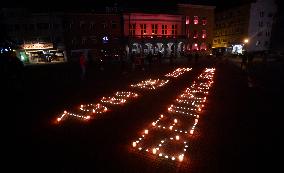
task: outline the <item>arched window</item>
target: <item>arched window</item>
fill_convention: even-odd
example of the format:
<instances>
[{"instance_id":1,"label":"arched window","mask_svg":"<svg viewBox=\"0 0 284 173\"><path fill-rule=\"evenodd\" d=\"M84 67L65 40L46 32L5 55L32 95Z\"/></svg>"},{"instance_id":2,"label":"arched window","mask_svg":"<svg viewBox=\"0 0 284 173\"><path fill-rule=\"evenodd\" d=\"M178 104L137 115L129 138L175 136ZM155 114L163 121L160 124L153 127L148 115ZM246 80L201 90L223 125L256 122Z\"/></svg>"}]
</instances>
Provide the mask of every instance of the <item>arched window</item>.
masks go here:
<instances>
[{"instance_id":1,"label":"arched window","mask_svg":"<svg viewBox=\"0 0 284 173\"><path fill-rule=\"evenodd\" d=\"M197 43L193 43L192 46L192 50L199 50L198 44Z\"/></svg>"},{"instance_id":2,"label":"arched window","mask_svg":"<svg viewBox=\"0 0 284 173\"><path fill-rule=\"evenodd\" d=\"M207 50L207 47L206 43L202 42L204 43L201 43L200 48L200 50Z\"/></svg>"}]
</instances>

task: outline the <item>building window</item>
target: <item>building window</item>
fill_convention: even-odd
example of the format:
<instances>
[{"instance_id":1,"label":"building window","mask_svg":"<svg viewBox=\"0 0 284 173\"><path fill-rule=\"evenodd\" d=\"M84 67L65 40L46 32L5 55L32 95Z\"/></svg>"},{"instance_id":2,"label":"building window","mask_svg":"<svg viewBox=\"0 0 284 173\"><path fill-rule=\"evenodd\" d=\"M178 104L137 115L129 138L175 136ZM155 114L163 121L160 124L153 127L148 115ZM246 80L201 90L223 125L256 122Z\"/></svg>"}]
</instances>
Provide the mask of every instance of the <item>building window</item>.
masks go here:
<instances>
[{"instance_id":1,"label":"building window","mask_svg":"<svg viewBox=\"0 0 284 173\"><path fill-rule=\"evenodd\" d=\"M261 11L260 13L260 17L264 17L264 11Z\"/></svg>"},{"instance_id":2,"label":"building window","mask_svg":"<svg viewBox=\"0 0 284 173\"><path fill-rule=\"evenodd\" d=\"M200 48L200 50L207 50L207 47L206 43L202 42L204 43L201 43Z\"/></svg>"},{"instance_id":3,"label":"building window","mask_svg":"<svg viewBox=\"0 0 284 173\"><path fill-rule=\"evenodd\" d=\"M146 33L146 24L140 24L141 31L141 35L147 34Z\"/></svg>"},{"instance_id":4,"label":"building window","mask_svg":"<svg viewBox=\"0 0 284 173\"><path fill-rule=\"evenodd\" d=\"M202 25L206 25L207 24L207 20L204 16L202 20Z\"/></svg>"},{"instance_id":5,"label":"building window","mask_svg":"<svg viewBox=\"0 0 284 173\"><path fill-rule=\"evenodd\" d=\"M261 21L259 21L259 27L263 27L263 22Z\"/></svg>"},{"instance_id":6,"label":"building window","mask_svg":"<svg viewBox=\"0 0 284 173\"><path fill-rule=\"evenodd\" d=\"M198 34L197 30L194 30L193 33L193 37L194 39L198 38Z\"/></svg>"},{"instance_id":7,"label":"building window","mask_svg":"<svg viewBox=\"0 0 284 173\"><path fill-rule=\"evenodd\" d=\"M136 25L137 24L130 24L129 27L129 35L135 36L133 35L135 35Z\"/></svg>"},{"instance_id":8,"label":"building window","mask_svg":"<svg viewBox=\"0 0 284 173\"><path fill-rule=\"evenodd\" d=\"M197 25L199 21L198 20L198 16L194 16L194 24Z\"/></svg>"},{"instance_id":9,"label":"building window","mask_svg":"<svg viewBox=\"0 0 284 173\"><path fill-rule=\"evenodd\" d=\"M106 22L103 22L102 24L104 30L105 28L106 30L107 26Z\"/></svg>"},{"instance_id":10,"label":"building window","mask_svg":"<svg viewBox=\"0 0 284 173\"><path fill-rule=\"evenodd\" d=\"M82 45L85 45L86 43L86 39L87 41L86 37L83 37L82 40Z\"/></svg>"},{"instance_id":11,"label":"building window","mask_svg":"<svg viewBox=\"0 0 284 173\"><path fill-rule=\"evenodd\" d=\"M81 21L80 23L80 27L81 29L85 29L86 25L84 21Z\"/></svg>"},{"instance_id":12,"label":"building window","mask_svg":"<svg viewBox=\"0 0 284 173\"><path fill-rule=\"evenodd\" d=\"M162 35L167 35L167 25L162 25Z\"/></svg>"},{"instance_id":13,"label":"building window","mask_svg":"<svg viewBox=\"0 0 284 173\"><path fill-rule=\"evenodd\" d=\"M114 21L111 21L111 27L112 29L116 29L117 25L118 24Z\"/></svg>"},{"instance_id":14,"label":"building window","mask_svg":"<svg viewBox=\"0 0 284 173\"><path fill-rule=\"evenodd\" d=\"M76 43L76 38L73 38L71 41L72 45L75 45Z\"/></svg>"},{"instance_id":15,"label":"building window","mask_svg":"<svg viewBox=\"0 0 284 173\"><path fill-rule=\"evenodd\" d=\"M186 24L189 24L191 22L189 20L189 16L186 16Z\"/></svg>"},{"instance_id":16,"label":"building window","mask_svg":"<svg viewBox=\"0 0 284 173\"><path fill-rule=\"evenodd\" d=\"M92 35L94 36L90 36L90 41L91 39L92 43L95 43L93 44L97 43L97 40L96 36Z\"/></svg>"},{"instance_id":17,"label":"building window","mask_svg":"<svg viewBox=\"0 0 284 173\"><path fill-rule=\"evenodd\" d=\"M270 27L270 22L267 22L267 27Z\"/></svg>"},{"instance_id":18,"label":"building window","mask_svg":"<svg viewBox=\"0 0 284 173\"><path fill-rule=\"evenodd\" d=\"M158 24L152 24L152 34L158 35L157 34L158 28Z\"/></svg>"},{"instance_id":19,"label":"building window","mask_svg":"<svg viewBox=\"0 0 284 173\"><path fill-rule=\"evenodd\" d=\"M94 30L95 26L95 24L96 23L92 22L90 24L90 29L93 30Z\"/></svg>"},{"instance_id":20,"label":"building window","mask_svg":"<svg viewBox=\"0 0 284 173\"><path fill-rule=\"evenodd\" d=\"M190 50L199 50L198 45L197 43L193 43L192 45L192 49Z\"/></svg>"},{"instance_id":21,"label":"building window","mask_svg":"<svg viewBox=\"0 0 284 173\"><path fill-rule=\"evenodd\" d=\"M175 25L172 25L172 35L177 35L177 24L173 24Z\"/></svg>"},{"instance_id":22,"label":"building window","mask_svg":"<svg viewBox=\"0 0 284 173\"><path fill-rule=\"evenodd\" d=\"M205 39L207 35L206 34L206 30L202 30L202 38Z\"/></svg>"},{"instance_id":23,"label":"building window","mask_svg":"<svg viewBox=\"0 0 284 173\"><path fill-rule=\"evenodd\" d=\"M266 36L269 37L270 35L270 31L266 31Z\"/></svg>"},{"instance_id":24,"label":"building window","mask_svg":"<svg viewBox=\"0 0 284 173\"><path fill-rule=\"evenodd\" d=\"M258 32L257 36L259 37L262 36L262 31Z\"/></svg>"}]
</instances>

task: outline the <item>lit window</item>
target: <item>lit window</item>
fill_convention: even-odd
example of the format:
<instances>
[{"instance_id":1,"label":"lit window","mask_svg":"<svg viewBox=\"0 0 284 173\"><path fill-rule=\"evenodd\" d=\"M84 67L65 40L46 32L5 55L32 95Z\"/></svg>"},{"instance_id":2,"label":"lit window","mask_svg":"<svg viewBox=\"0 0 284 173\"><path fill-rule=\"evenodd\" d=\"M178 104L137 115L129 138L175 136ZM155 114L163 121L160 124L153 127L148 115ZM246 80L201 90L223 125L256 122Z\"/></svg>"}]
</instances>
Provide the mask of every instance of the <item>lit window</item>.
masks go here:
<instances>
[{"instance_id":1,"label":"lit window","mask_svg":"<svg viewBox=\"0 0 284 173\"><path fill-rule=\"evenodd\" d=\"M198 33L195 29L193 33L193 38L198 38Z\"/></svg>"},{"instance_id":2,"label":"lit window","mask_svg":"<svg viewBox=\"0 0 284 173\"><path fill-rule=\"evenodd\" d=\"M157 35L158 25L156 24L152 24L152 34L153 34Z\"/></svg>"},{"instance_id":3,"label":"lit window","mask_svg":"<svg viewBox=\"0 0 284 173\"><path fill-rule=\"evenodd\" d=\"M204 43L201 43L200 48L200 50L207 50L207 47L206 43L202 42Z\"/></svg>"},{"instance_id":4,"label":"lit window","mask_svg":"<svg viewBox=\"0 0 284 173\"><path fill-rule=\"evenodd\" d=\"M194 24L198 24L198 16L194 16Z\"/></svg>"},{"instance_id":5,"label":"lit window","mask_svg":"<svg viewBox=\"0 0 284 173\"><path fill-rule=\"evenodd\" d=\"M197 43L193 43L192 45L192 49L190 50L199 50L198 45Z\"/></svg>"},{"instance_id":6,"label":"lit window","mask_svg":"<svg viewBox=\"0 0 284 173\"><path fill-rule=\"evenodd\" d=\"M140 24L141 31L141 35L145 35L146 33L146 24Z\"/></svg>"},{"instance_id":7,"label":"lit window","mask_svg":"<svg viewBox=\"0 0 284 173\"><path fill-rule=\"evenodd\" d=\"M162 35L167 35L167 25L162 25Z\"/></svg>"},{"instance_id":8,"label":"lit window","mask_svg":"<svg viewBox=\"0 0 284 173\"><path fill-rule=\"evenodd\" d=\"M177 24L173 24L175 25L172 25L172 35L177 35Z\"/></svg>"},{"instance_id":9,"label":"lit window","mask_svg":"<svg viewBox=\"0 0 284 173\"><path fill-rule=\"evenodd\" d=\"M202 37L203 39L206 38L206 30L202 30Z\"/></svg>"},{"instance_id":10,"label":"lit window","mask_svg":"<svg viewBox=\"0 0 284 173\"><path fill-rule=\"evenodd\" d=\"M207 19L204 17L202 20L202 25L206 25L207 23Z\"/></svg>"},{"instance_id":11,"label":"lit window","mask_svg":"<svg viewBox=\"0 0 284 173\"><path fill-rule=\"evenodd\" d=\"M136 24L130 24L129 27L129 35L133 35L134 37L135 34Z\"/></svg>"},{"instance_id":12,"label":"lit window","mask_svg":"<svg viewBox=\"0 0 284 173\"><path fill-rule=\"evenodd\" d=\"M189 16L186 16L186 24L189 24Z\"/></svg>"}]
</instances>

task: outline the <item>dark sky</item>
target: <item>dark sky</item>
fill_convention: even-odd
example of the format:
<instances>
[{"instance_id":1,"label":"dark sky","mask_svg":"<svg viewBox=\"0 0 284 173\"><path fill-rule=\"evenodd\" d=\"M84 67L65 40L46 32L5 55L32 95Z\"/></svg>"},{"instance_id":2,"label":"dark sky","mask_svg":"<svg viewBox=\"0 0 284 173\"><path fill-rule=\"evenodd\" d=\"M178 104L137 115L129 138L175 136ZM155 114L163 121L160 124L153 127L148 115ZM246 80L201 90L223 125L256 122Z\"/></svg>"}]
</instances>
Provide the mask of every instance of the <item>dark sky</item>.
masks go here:
<instances>
[{"instance_id":1,"label":"dark sky","mask_svg":"<svg viewBox=\"0 0 284 173\"><path fill-rule=\"evenodd\" d=\"M233 6L245 2L252 0L6 0L2 2L1 6L6 7L23 7L38 8L39 10L47 8L67 9L72 8L98 8L113 4L116 2L124 7L134 7L142 9L145 8L166 8L174 6L177 3L188 3L200 5L212 5L218 7L216 8L223 7Z\"/></svg>"}]
</instances>

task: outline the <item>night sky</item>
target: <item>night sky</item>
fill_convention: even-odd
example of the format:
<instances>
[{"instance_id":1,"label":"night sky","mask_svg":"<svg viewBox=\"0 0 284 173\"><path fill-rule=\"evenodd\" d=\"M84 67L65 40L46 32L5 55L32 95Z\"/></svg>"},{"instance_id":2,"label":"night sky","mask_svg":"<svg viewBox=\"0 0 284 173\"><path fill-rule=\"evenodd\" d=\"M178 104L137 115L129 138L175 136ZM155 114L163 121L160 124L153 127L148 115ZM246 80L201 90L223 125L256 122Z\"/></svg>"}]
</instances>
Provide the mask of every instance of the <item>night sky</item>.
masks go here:
<instances>
[{"instance_id":1,"label":"night sky","mask_svg":"<svg viewBox=\"0 0 284 173\"><path fill-rule=\"evenodd\" d=\"M40 1L41 3L37 0L10 0L4 2L3 7L28 7L36 9L39 11L46 9L88 9L92 8L93 9L99 9L104 7L107 5L111 6L115 3L117 3L124 8L144 9L151 8L153 11L155 8L166 9L175 6L175 4L180 3L187 3L199 5L211 5L215 6L220 9L225 7L234 6L246 2L253 0L48 0ZM48 3L43 3L46 1Z\"/></svg>"}]
</instances>

